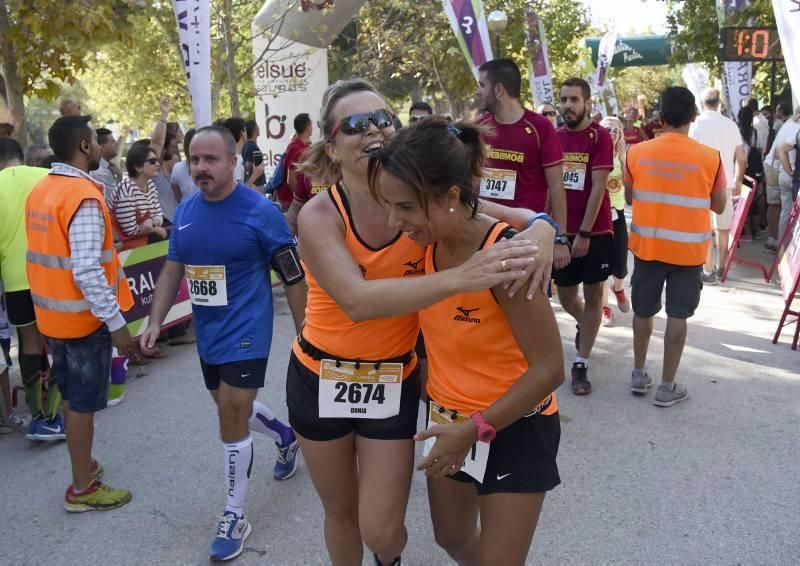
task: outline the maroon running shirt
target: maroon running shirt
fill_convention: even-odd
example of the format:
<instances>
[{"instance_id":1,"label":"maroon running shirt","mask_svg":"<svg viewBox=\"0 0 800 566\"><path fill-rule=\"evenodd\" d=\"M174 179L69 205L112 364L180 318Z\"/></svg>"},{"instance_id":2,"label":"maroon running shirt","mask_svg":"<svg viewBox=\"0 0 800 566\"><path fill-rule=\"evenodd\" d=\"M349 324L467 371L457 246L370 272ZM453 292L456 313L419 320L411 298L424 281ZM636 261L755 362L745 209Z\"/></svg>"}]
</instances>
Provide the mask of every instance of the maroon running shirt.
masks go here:
<instances>
[{"instance_id":1,"label":"maroon running shirt","mask_svg":"<svg viewBox=\"0 0 800 566\"><path fill-rule=\"evenodd\" d=\"M583 221L592 189L592 171L597 170L613 170L613 143L610 133L604 127L592 122L588 127L580 131L574 132L563 126L557 130L564 157L563 168L564 187L567 199L567 228L565 233L571 235L577 234ZM593 226L591 230L592 234L613 234L610 202L608 191L604 190L601 205Z\"/></svg>"},{"instance_id":2,"label":"maroon running shirt","mask_svg":"<svg viewBox=\"0 0 800 566\"><path fill-rule=\"evenodd\" d=\"M514 124L501 124L496 121L494 114L486 112L480 121L491 126L494 130L493 134L484 138L488 151L488 157L480 187L480 196L493 202L516 208L526 208L536 212L544 212L548 201L548 187L544 169L562 164L563 159L561 147L554 128L548 119L532 111L526 109L521 119Z\"/></svg>"}]
</instances>

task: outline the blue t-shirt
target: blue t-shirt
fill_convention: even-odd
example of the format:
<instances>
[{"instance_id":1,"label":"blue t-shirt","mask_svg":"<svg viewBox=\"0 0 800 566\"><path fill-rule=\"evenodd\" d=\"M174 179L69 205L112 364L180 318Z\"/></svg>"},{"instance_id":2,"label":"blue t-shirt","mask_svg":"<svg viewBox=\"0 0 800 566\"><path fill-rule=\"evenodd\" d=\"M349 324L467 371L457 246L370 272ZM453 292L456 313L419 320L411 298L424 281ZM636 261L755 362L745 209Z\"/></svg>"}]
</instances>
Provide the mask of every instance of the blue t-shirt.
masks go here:
<instances>
[{"instance_id":1,"label":"blue t-shirt","mask_svg":"<svg viewBox=\"0 0 800 566\"><path fill-rule=\"evenodd\" d=\"M268 357L272 336L273 314L270 266L273 253L284 246L295 245L287 224L277 205L242 184L238 184L232 193L221 202L206 201L200 192L180 204L176 212L169 244L168 259L185 265L190 288L199 356L206 363L217 364Z\"/></svg>"}]
</instances>

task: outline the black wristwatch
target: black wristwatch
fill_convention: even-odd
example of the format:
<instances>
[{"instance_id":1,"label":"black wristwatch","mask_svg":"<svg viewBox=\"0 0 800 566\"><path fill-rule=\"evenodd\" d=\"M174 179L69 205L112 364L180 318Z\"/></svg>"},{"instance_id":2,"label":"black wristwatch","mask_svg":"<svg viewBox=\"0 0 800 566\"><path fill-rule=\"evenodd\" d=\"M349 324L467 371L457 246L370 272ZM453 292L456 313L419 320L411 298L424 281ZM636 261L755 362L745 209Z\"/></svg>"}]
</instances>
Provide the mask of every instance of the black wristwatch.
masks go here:
<instances>
[{"instance_id":1,"label":"black wristwatch","mask_svg":"<svg viewBox=\"0 0 800 566\"><path fill-rule=\"evenodd\" d=\"M555 237L554 242L556 244L569 246L569 240L567 236L563 234L560 234Z\"/></svg>"},{"instance_id":2,"label":"black wristwatch","mask_svg":"<svg viewBox=\"0 0 800 566\"><path fill-rule=\"evenodd\" d=\"M590 231L582 230L581 229L578 233L578 234L580 237L589 239L592 235Z\"/></svg>"}]
</instances>

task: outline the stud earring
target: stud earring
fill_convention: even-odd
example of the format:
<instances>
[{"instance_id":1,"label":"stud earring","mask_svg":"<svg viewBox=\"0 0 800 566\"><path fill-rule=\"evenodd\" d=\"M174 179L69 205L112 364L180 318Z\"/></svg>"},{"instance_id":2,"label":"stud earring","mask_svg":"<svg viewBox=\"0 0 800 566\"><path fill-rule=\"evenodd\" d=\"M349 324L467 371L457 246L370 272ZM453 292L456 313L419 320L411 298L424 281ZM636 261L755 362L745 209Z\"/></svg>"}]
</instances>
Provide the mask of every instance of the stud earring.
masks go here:
<instances>
[{"instance_id":1,"label":"stud earring","mask_svg":"<svg viewBox=\"0 0 800 566\"><path fill-rule=\"evenodd\" d=\"M450 207L452 208L449 208L448 212L451 213L455 212L454 211L454 208Z\"/></svg>"}]
</instances>

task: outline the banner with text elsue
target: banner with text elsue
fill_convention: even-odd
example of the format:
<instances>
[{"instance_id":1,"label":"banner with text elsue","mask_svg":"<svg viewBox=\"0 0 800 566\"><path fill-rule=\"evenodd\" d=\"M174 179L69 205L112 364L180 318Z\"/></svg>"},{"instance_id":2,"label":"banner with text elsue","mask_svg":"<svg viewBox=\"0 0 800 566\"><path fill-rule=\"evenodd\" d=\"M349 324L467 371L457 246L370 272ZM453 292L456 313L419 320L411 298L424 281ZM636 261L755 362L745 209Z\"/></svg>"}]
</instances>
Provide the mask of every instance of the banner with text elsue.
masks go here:
<instances>
[{"instance_id":1,"label":"banner with text elsue","mask_svg":"<svg viewBox=\"0 0 800 566\"><path fill-rule=\"evenodd\" d=\"M729 116L736 119L742 103L750 94L752 86L752 64L748 61L728 61L724 63L723 83L727 105L726 109ZM744 8L749 4L749 0L715 0L720 28L730 25L730 18L735 12Z\"/></svg>"},{"instance_id":2,"label":"banner with text elsue","mask_svg":"<svg viewBox=\"0 0 800 566\"><path fill-rule=\"evenodd\" d=\"M210 23L210 0L171 0L177 23L180 45L183 58L183 65L192 102L192 106L196 128L211 125Z\"/></svg>"},{"instance_id":3,"label":"banner with text elsue","mask_svg":"<svg viewBox=\"0 0 800 566\"><path fill-rule=\"evenodd\" d=\"M525 11L527 25L525 29L530 57L530 86L535 107L545 103L554 104L554 95L552 81L552 73L548 55L543 21L533 9L529 7Z\"/></svg>"},{"instance_id":4,"label":"banner with text elsue","mask_svg":"<svg viewBox=\"0 0 800 566\"><path fill-rule=\"evenodd\" d=\"M795 108L800 107L800 5L797 0L772 0L775 17L787 70L795 102Z\"/></svg>"},{"instance_id":5,"label":"banner with text elsue","mask_svg":"<svg viewBox=\"0 0 800 566\"><path fill-rule=\"evenodd\" d=\"M470 66L476 81L478 80L478 67L484 63L492 59L492 54L488 28L481 0L442 0L442 3L458 42Z\"/></svg>"}]
</instances>

